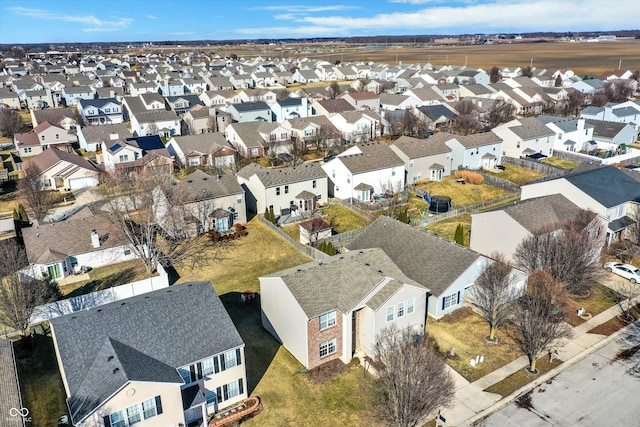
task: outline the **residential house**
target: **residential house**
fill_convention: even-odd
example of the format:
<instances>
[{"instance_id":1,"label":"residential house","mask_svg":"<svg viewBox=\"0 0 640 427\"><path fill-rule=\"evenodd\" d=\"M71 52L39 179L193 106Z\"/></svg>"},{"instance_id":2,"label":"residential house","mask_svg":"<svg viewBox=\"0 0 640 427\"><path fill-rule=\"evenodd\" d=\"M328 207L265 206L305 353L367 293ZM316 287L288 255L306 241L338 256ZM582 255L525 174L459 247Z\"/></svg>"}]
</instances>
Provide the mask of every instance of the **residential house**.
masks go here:
<instances>
[{"instance_id":1,"label":"residential house","mask_svg":"<svg viewBox=\"0 0 640 427\"><path fill-rule=\"evenodd\" d=\"M77 106L79 99L90 100L95 98L95 89L91 86L76 86L66 85L62 90L62 100L66 106Z\"/></svg>"},{"instance_id":2,"label":"residential house","mask_svg":"<svg viewBox=\"0 0 640 427\"><path fill-rule=\"evenodd\" d=\"M372 92L347 92L340 95L339 98L343 99L353 106L355 110L372 110L378 113L380 112L380 96Z\"/></svg>"},{"instance_id":3,"label":"residential house","mask_svg":"<svg viewBox=\"0 0 640 427\"><path fill-rule=\"evenodd\" d=\"M602 80L595 78L591 79L585 79L577 81L569 85L568 87L572 88L579 91L584 94L593 95L604 87L604 83Z\"/></svg>"},{"instance_id":4,"label":"residential house","mask_svg":"<svg viewBox=\"0 0 640 427\"><path fill-rule=\"evenodd\" d=\"M419 180L440 181L443 177L451 175L451 161L452 149L444 142L449 140L450 136L443 133L439 133L428 139L420 139L407 136L402 136L389 146L404 162L405 180L406 184L414 184Z\"/></svg>"},{"instance_id":5,"label":"residential house","mask_svg":"<svg viewBox=\"0 0 640 427\"><path fill-rule=\"evenodd\" d=\"M136 425L143 427L166 425L200 426L208 424L208 417L247 398L245 346L242 339L210 282L188 282L51 319L51 328L56 356L67 398L67 404L73 425L91 427L116 427Z\"/></svg>"},{"instance_id":6,"label":"residential house","mask_svg":"<svg viewBox=\"0 0 640 427\"><path fill-rule=\"evenodd\" d=\"M253 121L255 122L233 123L227 126L225 130L225 136L227 140L236 151L245 158L254 158L269 155L275 156L279 154L290 153L292 148L291 143L291 136L288 130L283 126L275 122Z\"/></svg>"},{"instance_id":7,"label":"residential house","mask_svg":"<svg viewBox=\"0 0 640 427\"><path fill-rule=\"evenodd\" d=\"M54 106L54 102L50 91L46 90L32 90L24 92L24 96L25 104L28 109L41 109L48 108Z\"/></svg>"},{"instance_id":8,"label":"residential house","mask_svg":"<svg viewBox=\"0 0 640 427\"><path fill-rule=\"evenodd\" d=\"M456 111L452 107L447 104L433 104L435 105L419 106L414 110L419 120L428 124L431 128L438 129L448 127L452 121L454 117L458 115Z\"/></svg>"},{"instance_id":9,"label":"residential house","mask_svg":"<svg viewBox=\"0 0 640 427\"><path fill-rule=\"evenodd\" d=\"M167 145L167 149L170 154L175 157L176 162L183 168L205 166L212 167L218 169L233 169L235 166L235 160L236 150L227 142L223 133L216 132L174 137L170 139Z\"/></svg>"},{"instance_id":10,"label":"residential house","mask_svg":"<svg viewBox=\"0 0 640 427\"><path fill-rule=\"evenodd\" d=\"M541 115L537 118L556 134L554 150L575 152L577 151L588 150L593 140L593 134L594 126L586 123L584 118L575 119L566 117L556 116Z\"/></svg>"},{"instance_id":11,"label":"residential house","mask_svg":"<svg viewBox=\"0 0 640 427\"><path fill-rule=\"evenodd\" d=\"M88 100L80 99L77 104L77 110L85 124L92 125L114 124L123 123L123 115L120 103L114 98L108 98L106 99L94 99Z\"/></svg>"},{"instance_id":12,"label":"residential house","mask_svg":"<svg viewBox=\"0 0 640 427\"><path fill-rule=\"evenodd\" d=\"M169 110L173 111L180 116L188 111L193 109L199 106L204 106L204 104L200 98L196 95L184 95L182 96L169 96L165 97L165 101L166 105Z\"/></svg>"},{"instance_id":13,"label":"residential house","mask_svg":"<svg viewBox=\"0 0 640 427\"><path fill-rule=\"evenodd\" d=\"M106 170L110 172L120 169L155 171L154 173L165 173L169 174L173 172L173 164L174 162L161 139L157 134L150 136L134 136L123 141L119 139L111 139L102 143L102 152L103 160Z\"/></svg>"},{"instance_id":14,"label":"residential house","mask_svg":"<svg viewBox=\"0 0 640 427\"><path fill-rule=\"evenodd\" d=\"M360 143L372 140L382 135L382 119L375 111L346 111L341 113L337 113L330 116L329 119L341 134L343 139L350 143Z\"/></svg>"},{"instance_id":15,"label":"residential house","mask_svg":"<svg viewBox=\"0 0 640 427\"><path fill-rule=\"evenodd\" d=\"M234 121L243 123L244 122L251 122L256 121L271 122L273 121L271 108L264 102L245 102L247 103L232 104L227 108L227 112L231 115Z\"/></svg>"},{"instance_id":16,"label":"residential house","mask_svg":"<svg viewBox=\"0 0 640 427\"><path fill-rule=\"evenodd\" d=\"M344 99L329 99L323 100L314 101L311 106L312 110L312 115L323 115L329 117L335 113L341 113L349 111L355 111L355 108Z\"/></svg>"},{"instance_id":17,"label":"residential house","mask_svg":"<svg viewBox=\"0 0 640 427\"><path fill-rule=\"evenodd\" d=\"M77 127L77 136L80 147L86 151L92 152L101 151L103 142L119 140L123 141L133 136L124 123L119 123L117 124L108 124L97 126L93 126Z\"/></svg>"},{"instance_id":18,"label":"residential house","mask_svg":"<svg viewBox=\"0 0 640 427\"><path fill-rule=\"evenodd\" d=\"M463 306L466 298L471 297L469 290L487 265L493 262L491 259L466 247L457 244L404 223L384 216L378 218L347 244L347 253L360 251L372 248L380 248L407 277L424 287L428 286L428 292L426 296L426 311L430 317L437 319ZM517 289L523 289L527 274L514 269L515 282L513 286Z\"/></svg>"},{"instance_id":19,"label":"residential house","mask_svg":"<svg viewBox=\"0 0 640 427\"><path fill-rule=\"evenodd\" d=\"M158 135L167 139L175 135L180 135L181 131L180 121L177 115L174 111L158 110L151 110L147 111L133 113L130 117L130 124L132 133L137 136Z\"/></svg>"},{"instance_id":20,"label":"residential house","mask_svg":"<svg viewBox=\"0 0 640 427\"><path fill-rule=\"evenodd\" d=\"M307 70L300 69L296 69L292 76L293 83L314 83L320 81L320 77L312 70L307 69Z\"/></svg>"},{"instance_id":21,"label":"residential house","mask_svg":"<svg viewBox=\"0 0 640 427\"><path fill-rule=\"evenodd\" d=\"M399 94L395 94L381 93L379 96L381 109L382 111L387 110L393 111L396 110L407 110L413 108L415 105L415 100L411 98L404 95Z\"/></svg>"},{"instance_id":22,"label":"residential house","mask_svg":"<svg viewBox=\"0 0 640 427\"><path fill-rule=\"evenodd\" d=\"M581 208L590 210L607 220L607 242L617 239L624 238L628 228L634 223L640 196L640 177L637 172L610 166L606 166L593 169L577 171L561 177L524 185L521 192L521 201L553 194L561 194Z\"/></svg>"},{"instance_id":23,"label":"residential house","mask_svg":"<svg viewBox=\"0 0 640 427\"><path fill-rule=\"evenodd\" d=\"M31 156L36 155L49 148L54 147L66 151L71 151L71 144L77 141L77 137L63 128L53 125L46 120L34 128L32 133L19 133L14 135L14 145L20 156Z\"/></svg>"},{"instance_id":24,"label":"residential house","mask_svg":"<svg viewBox=\"0 0 640 427\"><path fill-rule=\"evenodd\" d=\"M372 201L375 194L394 193L404 189L404 162L386 143L377 141L362 144L351 147L322 165L322 169L326 172L332 184L331 196L346 200L352 199L362 202Z\"/></svg>"},{"instance_id":25,"label":"residential house","mask_svg":"<svg viewBox=\"0 0 640 427\"><path fill-rule=\"evenodd\" d=\"M271 104L271 109L273 113L273 119L279 123L282 123L287 120L305 118L310 115L310 107L306 98L296 98L290 97L283 100L278 100Z\"/></svg>"},{"instance_id":26,"label":"residential house","mask_svg":"<svg viewBox=\"0 0 640 427\"><path fill-rule=\"evenodd\" d=\"M394 325L403 330L408 328L418 334L423 334L426 323L426 304L428 289L405 276L399 267L381 249L370 249L347 253L321 261L312 262L260 277L260 297L263 326L307 369L311 369L336 358L347 364L354 356L374 357L376 336L383 328Z\"/></svg>"},{"instance_id":27,"label":"residential house","mask_svg":"<svg viewBox=\"0 0 640 427\"><path fill-rule=\"evenodd\" d=\"M267 209L272 208L277 215L296 215L301 217L315 211L318 202L325 202L328 198L328 184L327 175L316 161L293 167L275 168L267 168L254 163L248 165L237 172L238 181L245 191L247 209L258 214L262 213Z\"/></svg>"},{"instance_id":28,"label":"residential house","mask_svg":"<svg viewBox=\"0 0 640 427\"><path fill-rule=\"evenodd\" d=\"M303 145L307 149L323 148L327 149L333 146L337 149L341 141L340 133L330 120L325 116L311 116L306 118L291 119L287 120L282 123L282 127L288 130L294 144L298 144L299 147Z\"/></svg>"},{"instance_id":29,"label":"residential house","mask_svg":"<svg viewBox=\"0 0 640 427\"><path fill-rule=\"evenodd\" d=\"M233 173L219 174L212 176L200 170L196 170L164 191L175 193L169 194L159 190L154 193L154 213L157 223L169 236L176 237L176 230L180 230L178 235L196 236L209 231L214 230L222 233L231 230L235 223L247 223L244 191ZM168 199L172 199L173 206L169 207Z\"/></svg>"},{"instance_id":30,"label":"residential house","mask_svg":"<svg viewBox=\"0 0 640 427\"><path fill-rule=\"evenodd\" d=\"M487 256L497 253L504 255L507 261L514 262L514 256L518 247L524 239L558 230L566 223L575 219L582 209L560 193L538 197L525 200L503 207L472 215L470 245L471 249Z\"/></svg>"},{"instance_id":31,"label":"residential house","mask_svg":"<svg viewBox=\"0 0 640 427\"><path fill-rule=\"evenodd\" d=\"M234 104L241 103L241 99L239 94L233 90L221 90L213 90L204 92L199 95L200 99L203 101L204 105L211 107L218 106L225 106L230 104Z\"/></svg>"},{"instance_id":32,"label":"residential house","mask_svg":"<svg viewBox=\"0 0 640 427\"><path fill-rule=\"evenodd\" d=\"M640 131L640 101L634 100L616 104L609 104L603 107L590 106L581 111L581 118L596 120L608 121L622 123L627 123L634 127L636 132Z\"/></svg>"},{"instance_id":33,"label":"residential house","mask_svg":"<svg viewBox=\"0 0 640 427\"><path fill-rule=\"evenodd\" d=\"M88 187L92 187L98 185L100 172L98 168L88 160L83 157L71 152L64 151L53 148L44 151L27 161L23 166L23 170L28 170L32 169L36 174L36 179L40 184L41 188L49 190L61 190L68 191Z\"/></svg>"},{"instance_id":34,"label":"residential house","mask_svg":"<svg viewBox=\"0 0 640 427\"><path fill-rule=\"evenodd\" d=\"M598 120L586 119L586 126L593 126L593 139L598 149L614 152L618 150L625 151L627 146L635 143L638 135L632 124Z\"/></svg>"},{"instance_id":35,"label":"residential house","mask_svg":"<svg viewBox=\"0 0 640 427\"><path fill-rule=\"evenodd\" d=\"M543 122L534 117L526 117L513 120L493 128L492 131L502 139L503 153L504 155L517 158L522 157L527 157L552 156L555 144L556 132L545 126Z\"/></svg>"},{"instance_id":36,"label":"residential house","mask_svg":"<svg viewBox=\"0 0 640 427\"><path fill-rule=\"evenodd\" d=\"M64 108L49 108L42 110L30 110L31 121L33 126L36 127L45 121L60 127L68 131L77 128L79 118L76 111L70 107Z\"/></svg>"},{"instance_id":37,"label":"residential house","mask_svg":"<svg viewBox=\"0 0 640 427\"><path fill-rule=\"evenodd\" d=\"M494 133L490 131L486 132L466 135L456 135L443 133L439 138L447 138L444 143L451 148L450 170L463 169L479 170L482 169L493 169L497 165L501 164L502 156L502 139Z\"/></svg>"},{"instance_id":38,"label":"residential house","mask_svg":"<svg viewBox=\"0 0 640 427\"><path fill-rule=\"evenodd\" d=\"M19 109L21 108L20 100L17 94L7 88L0 88L0 108Z\"/></svg>"},{"instance_id":39,"label":"residential house","mask_svg":"<svg viewBox=\"0 0 640 427\"><path fill-rule=\"evenodd\" d=\"M77 272L83 267L95 268L134 259L136 255L126 237L115 230L109 221L99 214L95 215L89 208L85 208L65 221L38 224L22 229L25 248L30 266L24 273L40 278L46 276L57 281Z\"/></svg>"}]
</instances>

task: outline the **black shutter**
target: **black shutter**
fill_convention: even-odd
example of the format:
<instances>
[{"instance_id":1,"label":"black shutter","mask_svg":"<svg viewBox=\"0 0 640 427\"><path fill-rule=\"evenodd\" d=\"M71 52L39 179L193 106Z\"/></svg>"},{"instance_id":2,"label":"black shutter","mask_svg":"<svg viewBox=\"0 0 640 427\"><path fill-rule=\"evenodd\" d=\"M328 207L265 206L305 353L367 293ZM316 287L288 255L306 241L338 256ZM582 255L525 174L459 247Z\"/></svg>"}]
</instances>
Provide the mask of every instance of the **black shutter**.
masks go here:
<instances>
[{"instance_id":1,"label":"black shutter","mask_svg":"<svg viewBox=\"0 0 640 427\"><path fill-rule=\"evenodd\" d=\"M239 391L240 394L243 394L244 390L243 392L243 380L241 377L238 381Z\"/></svg>"},{"instance_id":2,"label":"black shutter","mask_svg":"<svg viewBox=\"0 0 640 427\"><path fill-rule=\"evenodd\" d=\"M108 416L104 416L103 419L104 427L111 427L110 417L107 415Z\"/></svg>"},{"instance_id":3,"label":"black shutter","mask_svg":"<svg viewBox=\"0 0 640 427\"><path fill-rule=\"evenodd\" d=\"M223 395L225 402L228 398L228 387L225 383L225 385L223 385Z\"/></svg>"},{"instance_id":4,"label":"black shutter","mask_svg":"<svg viewBox=\"0 0 640 427\"><path fill-rule=\"evenodd\" d=\"M223 353L221 356L220 354L220 359L221 371L222 371L226 370L225 361L225 356Z\"/></svg>"},{"instance_id":5,"label":"black shutter","mask_svg":"<svg viewBox=\"0 0 640 427\"><path fill-rule=\"evenodd\" d=\"M241 351L240 349L236 349L236 363L237 365L241 365Z\"/></svg>"},{"instance_id":6,"label":"black shutter","mask_svg":"<svg viewBox=\"0 0 640 427\"><path fill-rule=\"evenodd\" d=\"M202 379L203 378L202 369L202 364L203 363L199 362L197 364L197 377L198 379Z\"/></svg>"},{"instance_id":7,"label":"black shutter","mask_svg":"<svg viewBox=\"0 0 640 427\"><path fill-rule=\"evenodd\" d=\"M217 387L216 392L217 396L217 400L218 402L222 402L222 391L221 387Z\"/></svg>"},{"instance_id":8,"label":"black shutter","mask_svg":"<svg viewBox=\"0 0 640 427\"><path fill-rule=\"evenodd\" d=\"M213 358L214 364L214 372L216 373L220 372L219 364L218 360L218 356L214 356Z\"/></svg>"},{"instance_id":9,"label":"black shutter","mask_svg":"<svg viewBox=\"0 0 640 427\"><path fill-rule=\"evenodd\" d=\"M445 308L445 303L446 297L443 297L442 302L442 310L446 309Z\"/></svg>"},{"instance_id":10,"label":"black shutter","mask_svg":"<svg viewBox=\"0 0 640 427\"><path fill-rule=\"evenodd\" d=\"M160 396L156 396L155 399L156 409L157 415L163 414L162 413L162 407L161 398Z\"/></svg>"},{"instance_id":11,"label":"black shutter","mask_svg":"<svg viewBox=\"0 0 640 427\"><path fill-rule=\"evenodd\" d=\"M457 296L457 304L460 304L460 291L458 291Z\"/></svg>"},{"instance_id":12,"label":"black shutter","mask_svg":"<svg viewBox=\"0 0 640 427\"><path fill-rule=\"evenodd\" d=\"M191 382L195 381L196 379L195 365L190 365L189 370L190 368L190 378Z\"/></svg>"}]
</instances>

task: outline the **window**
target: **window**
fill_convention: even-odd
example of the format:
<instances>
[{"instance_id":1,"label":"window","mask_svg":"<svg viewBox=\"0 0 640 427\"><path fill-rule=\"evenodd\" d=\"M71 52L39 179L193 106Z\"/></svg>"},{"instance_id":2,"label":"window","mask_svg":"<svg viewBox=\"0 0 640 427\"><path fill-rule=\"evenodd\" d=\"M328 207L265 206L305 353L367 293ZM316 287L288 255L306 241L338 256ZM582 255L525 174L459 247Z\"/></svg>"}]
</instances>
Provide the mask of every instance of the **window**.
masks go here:
<instances>
[{"instance_id":1,"label":"window","mask_svg":"<svg viewBox=\"0 0 640 427\"><path fill-rule=\"evenodd\" d=\"M281 133L281 140L286 140L288 135L286 134L288 133Z\"/></svg>"},{"instance_id":2,"label":"window","mask_svg":"<svg viewBox=\"0 0 640 427\"><path fill-rule=\"evenodd\" d=\"M128 160L128 155L126 154L122 155L120 155L119 158L119 162L127 162Z\"/></svg>"},{"instance_id":3,"label":"window","mask_svg":"<svg viewBox=\"0 0 640 427\"><path fill-rule=\"evenodd\" d=\"M289 187L290 186L286 185L284 187L284 193L287 194L289 193Z\"/></svg>"},{"instance_id":4,"label":"window","mask_svg":"<svg viewBox=\"0 0 640 427\"><path fill-rule=\"evenodd\" d=\"M409 161L409 166L410 168L414 167L414 161L415 160L411 159Z\"/></svg>"},{"instance_id":5,"label":"window","mask_svg":"<svg viewBox=\"0 0 640 427\"><path fill-rule=\"evenodd\" d=\"M60 135L59 134L55 134L55 139L58 140L60 139Z\"/></svg>"},{"instance_id":6,"label":"window","mask_svg":"<svg viewBox=\"0 0 640 427\"><path fill-rule=\"evenodd\" d=\"M42 135L41 137L41 141L45 141L45 135Z\"/></svg>"},{"instance_id":7,"label":"window","mask_svg":"<svg viewBox=\"0 0 640 427\"><path fill-rule=\"evenodd\" d=\"M140 412L139 407L138 405L134 405L132 406L127 408L126 410L128 422L129 425L131 425L141 421L141 416Z\"/></svg>"},{"instance_id":8,"label":"window","mask_svg":"<svg viewBox=\"0 0 640 427\"><path fill-rule=\"evenodd\" d=\"M387 322L393 321L394 319L394 306L391 306L387 308L387 311L386 316Z\"/></svg>"},{"instance_id":9,"label":"window","mask_svg":"<svg viewBox=\"0 0 640 427\"><path fill-rule=\"evenodd\" d=\"M213 358L209 358L202 361L202 374L205 375L209 375L213 373L214 373L214 363Z\"/></svg>"},{"instance_id":10,"label":"window","mask_svg":"<svg viewBox=\"0 0 640 427\"><path fill-rule=\"evenodd\" d=\"M346 179L347 183L351 183L351 176L349 175L347 175Z\"/></svg>"},{"instance_id":11,"label":"window","mask_svg":"<svg viewBox=\"0 0 640 427\"><path fill-rule=\"evenodd\" d=\"M397 312L396 317L399 318L404 316L405 312L405 306L404 302L399 302L397 305Z\"/></svg>"},{"instance_id":12,"label":"window","mask_svg":"<svg viewBox=\"0 0 640 427\"><path fill-rule=\"evenodd\" d=\"M320 358L323 358L336 352L336 340L334 337L333 339L323 342L320 344L320 348L319 355L320 353Z\"/></svg>"},{"instance_id":13,"label":"window","mask_svg":"<svg viewBox=\"0 0 640 427\"><path fill-rule=\"evenodd\" d=\"M326 313L321 315L320 318L319 322L320 326L320 330L322 330L335 325L336 323L336 311L331 311L333 312Z\"/></svg>"},{"instance_id":14,"label":"window","mask_svg":"<svg viewBox=\"0 0 640 427\"><path fill-rule=\"evenodd\" d=\"M240 394L239 391L239 386L237 381L233 381L227 385L228 398L232 398L237 396Z\"/></svg>"},{"instance_id":15,"label":"window","mask_svg":"<svg viewBox=\"0 0 640 427\"><path fill-rule=\"evenodd\" d=\"M517 141L517 148L521 148L520 147L521 142L519 141Z\"/></svg>"},{"instance_id":16,"label":"window","mask_svg":"<svg viewBox=\"0 0 640 427\"><path fill-rule=\"evenodd\" d=\"M221 370L223 371L241 364L241 358L240 349L235 349L237 350L232 350L224 353L220 356L220 360Z\"/></svg>"},{"instance_id":17,"label":"window","mask_svg":"<svg viewBox=\"0 0 640 427\"><path fill-rule=\"evenodd\" d=\"M191 377L189 369L179 368L178 371L182 378L186 385L187 384L191 382Z\"/></svg>"},{"instance_id":18,"label":"window","mask_svg":"<svg viewBox=\"0 0 640 427\"><path fill-rule=\"evenodd\" d=\"M131 254L131 250L129 249L125 249L124 251L124 255L127 256Z\"/></svg>"},{"instance_id":19,"label":"window","mask_svg":"<svg viewBox=\"0 0 640 427\"><path fill-rule=\"evenodd\" d=\"M199 166L200 164L200 158L198 157L190 157L189 160L189 166Z\"/></svg>"},{"instance_id":20,"label":"window","mask_svg":"<svg viewBox=\"0 0 640 427\"><path fill-rule=\"evenodd\" d=\"M407 314L412 314L414 311L415 304L415 300L416 299L412 298L407 301L407 311L406 309Z\"/></svg>"},{"instance_id":21,"label":"window","mask_svg":"<svg viewBox=\"0 0 640 427\"><path fill-rule=\"evenodd\" d=\"M238 195L236 200L236 204L241 204L242 202L242 195Z\"/></svg>"},{"instance_id":22,"label":"window","mask_svg":"<svg viewBox=\"0 0 640 427\"><path fill-rule=\"evenodd\" d=\"M30 147L25 147L24 150L25 153L30 153L32 152L32 148Z\"/></svg>"},{"instance_id":23,"label":"window","mask_svg":"<svg viewBox=\"0 0 640 427\"><path fill-rule=\"evenodd\" d=\"M459 300L460 293L456 291L456 293L444 297L443 302L442 308L443 310L458 304Z\"/></svg>"},{"instance_id":24,"label":"window","mask_svg":"<svg viewBox=\"0 0 640 427\"><path fill-rule=\"evenodd\" d=\"M396 169L394 168L392 168L391 175L394 176L396 175Z\"/></svg>"},{"instance_id":25,"label":"window","mask_svg":"<svg viewBox=\"0 0 640 427\"><path fill-rule=\"evenodd\" d=\"M110 413L109 419L111 426L112 427L125 427L125 423L123 411L118 411L118 412L111 414Z\"/></svg>"},{"instance_id":26,"label":"window","mask_svg":"<svg viewBox=\"0 0 640 427\"><path fill-rule=\"evenodd\" d=\"M336 177L336 175L335 170L332 170L332 178L335 179Z\"/></svg>"},{"instance_id":27,"label":"window","mask_svg":"<svg viewBox=\"0 0 640 427\"><path fill-rule=\"evenodd\" d=\"M314 180L312 182L312 188L314 188L314 190L317 186L317 182L318 181Z\"/></svg>"},{"instance_id":28,"label":"window","mask_svg":"<svg viewBox=\"0 0 640 427\"><path fill-rule=\"evenodd\" d=\"M276 187L276 196L279 196L280 194L280 187Z\"/></svg>"},{"instance_id":29,"label":"window","mask_svg":"<svg viewBox=\"0 0 640 427\"><path fill-rule=\"evenodd\" d=\"M142 403L142 407L143 415L145 420L157 415L162 414L162 406L160 396L156 396L156 397L143 402Z\"/></svg>"}]
</instances>

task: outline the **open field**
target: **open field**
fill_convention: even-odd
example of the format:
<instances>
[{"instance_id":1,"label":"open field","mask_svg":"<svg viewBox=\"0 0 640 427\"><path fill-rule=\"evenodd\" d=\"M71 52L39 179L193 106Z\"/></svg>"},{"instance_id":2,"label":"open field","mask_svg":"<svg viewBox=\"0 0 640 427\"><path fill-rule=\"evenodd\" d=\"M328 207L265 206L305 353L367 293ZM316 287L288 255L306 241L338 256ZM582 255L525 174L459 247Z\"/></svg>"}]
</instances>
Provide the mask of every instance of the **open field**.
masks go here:
<instances>
[{"instance_id":1,"label":"open field","mask_svg":"<svg viewBox=\"0 0 640 427\"><path fill-rule=\"evenodd\" d=\"M462 65L466 63L468 67L489 69L493 66L518 66L523 67L530 64L539 69L571 69L577 73L597 73L617 69L621 60L623 69L640 70L640 40L620 40L613 42L586 43L554 42L531 42L524 40L520 42L489 45L439 46L409 46L397 45L375 49L343 43L303 44L284 45L291 49L279 50L262 44L243 45L214 48L216 52L222 55L234 54L246 58L258 56L268 57L295 56L326 60L332 63L336 61L374 61L390 63L430 63L436 66L449 65Z\"/></svg>"}]
</instances>

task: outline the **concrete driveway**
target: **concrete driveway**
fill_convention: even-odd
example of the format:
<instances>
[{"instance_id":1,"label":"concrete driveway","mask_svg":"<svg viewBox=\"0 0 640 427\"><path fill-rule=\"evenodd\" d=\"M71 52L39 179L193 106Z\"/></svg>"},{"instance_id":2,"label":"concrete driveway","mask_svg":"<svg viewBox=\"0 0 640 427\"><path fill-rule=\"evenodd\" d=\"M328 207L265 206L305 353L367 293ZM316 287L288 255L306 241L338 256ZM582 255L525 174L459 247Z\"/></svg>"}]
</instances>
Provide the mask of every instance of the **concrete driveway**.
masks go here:
<instances>
[{"instance_id":1,"label":"concrete driveway","mask_svg":"<svg viewBox=\"0 0 640 427\"><path fill-rule=\"evenodd\" d=\"M627 371L628 366L625 362L615 361L615 354L621 347L620 340L614 340L597 351L565 370L549 381L537 387L527 394L476 425L485 427L524 426L589 426L638 425L640 410L638 397L640 393L640 378L630 375Z\"/></svg>"}]
</instances>

